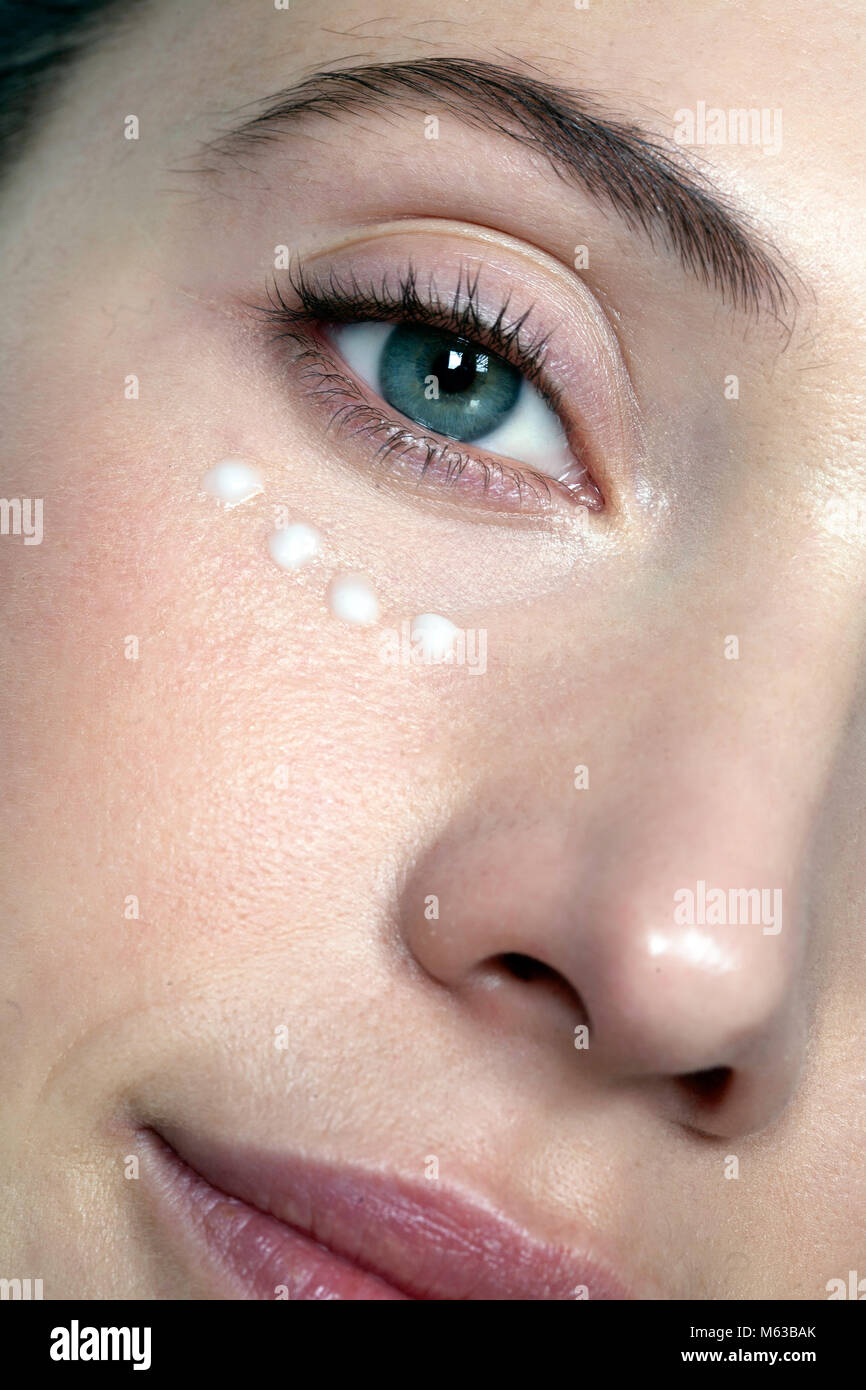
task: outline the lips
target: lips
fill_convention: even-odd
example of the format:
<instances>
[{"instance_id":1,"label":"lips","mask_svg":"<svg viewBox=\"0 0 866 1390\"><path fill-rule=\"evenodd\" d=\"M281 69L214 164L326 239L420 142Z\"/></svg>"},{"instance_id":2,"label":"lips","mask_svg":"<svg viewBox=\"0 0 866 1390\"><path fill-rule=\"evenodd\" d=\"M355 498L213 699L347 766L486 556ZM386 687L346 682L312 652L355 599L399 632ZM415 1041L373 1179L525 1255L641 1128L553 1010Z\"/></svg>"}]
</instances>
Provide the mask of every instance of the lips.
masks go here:
<instances>
[{"instance_id":1,"label":"lips","mask_svg":"<svg viewBox=\"0 0 866 1390\"><path fill-rule=\"evenodd\" d=\"M287 1157L211 1145L186 1134L167 1130L160 1135L150 1129L143 1136L151 1187L171 1241L186 1246L187 1258L200 1265L203 1249L222 1296L229 1298L374 1301L395 1300L608 1300L628 1297L613 1275L595 1259L535 1239L506 1218L433 1183L418 1185L401 1179Z\"/></svg>"}]
</instances>

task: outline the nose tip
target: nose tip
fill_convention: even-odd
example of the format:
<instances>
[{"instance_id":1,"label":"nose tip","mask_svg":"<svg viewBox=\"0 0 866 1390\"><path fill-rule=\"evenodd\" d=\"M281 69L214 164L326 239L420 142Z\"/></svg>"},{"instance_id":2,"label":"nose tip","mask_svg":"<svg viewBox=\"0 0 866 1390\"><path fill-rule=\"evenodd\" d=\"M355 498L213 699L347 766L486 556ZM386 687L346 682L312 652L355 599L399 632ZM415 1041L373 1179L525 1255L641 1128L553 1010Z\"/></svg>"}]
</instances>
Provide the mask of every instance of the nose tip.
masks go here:
<instances>
[{"instance_id":1,"label":"nose tip","mask_svg":"<svg viewBox=\"0 0 866 1390\"><path fill-rule=\"evenodd\" d=\"M764 1128L784 1107L795 1084L802 1055L802 1036L796 989L795 933L766 933L760 920L699 923L664 921L662 908L650 900L630 904L605 925L583 924L588 941L577 968L598 1060L608 1075L635 1080L663 1079L660 1102L670 1117L710 1135L733 1136Z\"/></svg>"},{"instance_id":2,"label":"nose tip","mask_svg":"<svg viewBox=\"0 0 866 1390\"><path fill-rule=\"evenodd\" d=\"M775 898L756 898L751 885L726 892L693 879L691 911L684 909L681 886L664 869L628 864L630 885L569 845L558 826L528 833L511 828L445 834L406 882L401 905L403 928L410 949L426 972L451 990L479 1020L489 1017L490 971L499 971L498 1024L547 1034L551 1067L563 1064L562 1038L566 1025L586 1026L586 1047L578 1053L579 1076L595 1087L628 1085L675 1122L708 1135L733 1136L764 1128L788 1101L799 1071L803 1040L796 990L798 937L792 921L774 921L772 909L792 896L778 887ZM717 882L729 883L733 871L728 864ZM727 907L722 921L719 903L722 892ZM715 911L706 911L708 892Z\"/></svg>"}]
</instances>

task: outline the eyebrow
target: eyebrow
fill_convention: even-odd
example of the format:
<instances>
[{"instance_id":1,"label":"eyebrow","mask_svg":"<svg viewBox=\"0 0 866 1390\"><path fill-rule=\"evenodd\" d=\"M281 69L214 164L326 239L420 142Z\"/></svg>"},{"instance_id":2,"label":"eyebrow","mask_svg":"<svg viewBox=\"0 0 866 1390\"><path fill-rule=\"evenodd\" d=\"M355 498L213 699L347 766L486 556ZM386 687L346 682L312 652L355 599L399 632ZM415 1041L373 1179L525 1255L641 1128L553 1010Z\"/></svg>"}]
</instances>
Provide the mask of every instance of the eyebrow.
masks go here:
<instances>
[{"instance_id":1,"label":"eyebrow","mask_svg":"<svg viewBox=\"0 0 866 1390\"><path fill-rule=\"evenodd\" d=\"M686 270L739 309L751 314L767 308L779 319L795 296L778 258L698 170L684 167L657 135L644 132L635 124L603 114L593 98L499 64L456 57L442 57L321 70L255 105L261 109L237 127L207 144L206 150L232 159L256 144L279 138L293 123L311 115L338 121L353 113L435 105L468 125L509 138L545 160L565 182L580 189L600 205L612 207L631 231L641 232L655 249L660 243L674 253Z\"/></svg>"}]
</instances>

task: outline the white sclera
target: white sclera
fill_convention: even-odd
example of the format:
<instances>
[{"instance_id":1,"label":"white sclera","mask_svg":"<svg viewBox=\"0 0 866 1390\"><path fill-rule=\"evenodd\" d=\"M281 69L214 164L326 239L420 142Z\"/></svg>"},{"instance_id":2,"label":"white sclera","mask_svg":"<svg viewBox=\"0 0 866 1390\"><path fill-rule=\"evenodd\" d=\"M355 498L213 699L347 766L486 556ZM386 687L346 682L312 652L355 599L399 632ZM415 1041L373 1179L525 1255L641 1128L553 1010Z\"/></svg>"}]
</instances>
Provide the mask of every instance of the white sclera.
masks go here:
<instances>
[{"instance_id":1,"label":"white sclera","mask_svg":"<svg viewBox=\"0 0 866 1390\"><path fill-rule=\"evenodd\" d=\"M262 492L264 488L263 480L257 470L240 459L226 459L219 463L206 474L202 484L204 490L224 503L228 508L243 502Z\"/></svg>"},{"instance_id":2,"label":"white sclera","mask_svg":"<svg viewBox=\"0 0 866 1390\"><path fill-rule=\"evenodd\" d=\"M370 625L378 620L380 613L379 603L371 584L363 576L351 575L339 575L331 583L328 594L329 607L334 616L354 625Z\"/></svg>"},{"instance_id":3,"label":"white sclera","mask_svg":"<svg viewBox=\"0 0 866 1390\"><path fill-rule=\"evenodd\" d=\"M418 644L425 659L430 662L446 661L453 651L458 629L451 621L437 614L425 613L412 620L410 634L412 642Z\"/></svg>"},{"instance_id":4,"label":"white sclera","mask_svg":"<svg viewBox=\"0 0 866 1390\"><path fill-rule=\"evenodd\" d=\"M268 539L268 546L271 557L278 566L285 570L295 570L303 566L321 552L321 537L314 528L304 523L294 523L284 528L278 528L271 532Z\"/></svg>"}]
</instances>

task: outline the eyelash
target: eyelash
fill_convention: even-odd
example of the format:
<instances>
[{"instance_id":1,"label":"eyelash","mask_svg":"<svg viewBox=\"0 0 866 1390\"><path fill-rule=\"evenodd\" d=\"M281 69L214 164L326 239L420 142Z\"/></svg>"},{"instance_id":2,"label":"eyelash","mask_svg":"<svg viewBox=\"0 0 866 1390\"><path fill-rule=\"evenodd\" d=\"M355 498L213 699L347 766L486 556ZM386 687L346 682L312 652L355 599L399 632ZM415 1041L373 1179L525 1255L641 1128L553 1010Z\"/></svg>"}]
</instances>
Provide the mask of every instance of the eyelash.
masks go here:
<instances>
[{"instance_id":1,"label":"eyelash","mask_svg":"<svg viewBox=\"0 0 866 1390\"><path fill-rule=\"evenodd\" d=\"M549 501L554 494L597 511L603 504L599 491L585 471L572 483L559 482L526 466L463 450L459 443L428 432L423 426L401 422L370 402L362 385L340 369L341 359L320 333L323 325L375 321L425 324L452 332L507 360L531 382L553 412L562 419L560 391L551 385L543 370L549 335L526 330L532 307L509 321L509 294L493 319L481 315L478 293L478 273L471 277L460 272L454 294L441 298L431 277L425 294L419 291L416 271L411 262L394 283L386 274L379 283L360 284L353 274L347 282L331 272L324 284L311 279L298 261L286 273L297 303L289 303L276 278L268 285L266 305L257 306L278 340L294 342L293 361L314 393L336 403L328 425L381 440L376 454L380 463L420 449L425 455L421 470L422 479L435 467L444 469L444 487L455 486L467 467L483 469L483 493L489 493L496 482L513 487L521 507L528 492L536 502Z\"/></svg>"}]
</instances>

